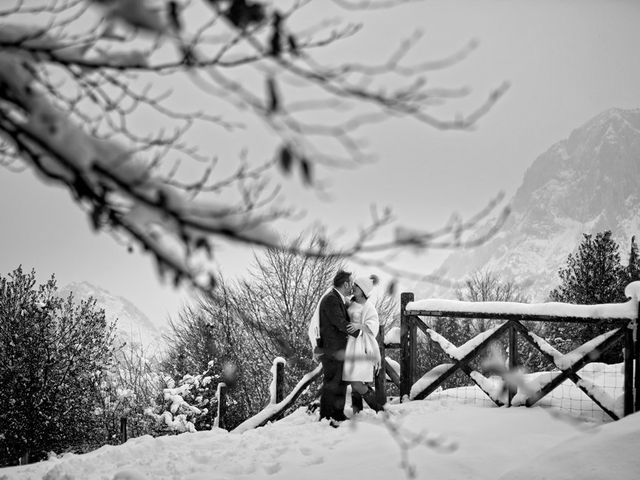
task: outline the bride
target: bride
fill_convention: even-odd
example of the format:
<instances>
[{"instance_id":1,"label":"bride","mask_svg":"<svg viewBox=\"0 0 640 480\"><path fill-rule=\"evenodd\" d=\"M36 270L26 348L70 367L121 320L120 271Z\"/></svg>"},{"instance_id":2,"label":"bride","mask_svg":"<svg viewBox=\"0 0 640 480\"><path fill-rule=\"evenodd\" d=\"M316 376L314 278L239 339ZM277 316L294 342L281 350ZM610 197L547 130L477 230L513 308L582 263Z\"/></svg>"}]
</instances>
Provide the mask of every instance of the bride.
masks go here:
<instances>
[{"instance_id":1,"label":"bride","mask_svg":"<svg viewBox=\"0 0 640 480\"><path fill-rule=\"evenodd\" d=\"M383 410L383 406L376 400L374 390L367 384L373 382L374 372L380 368L381 360L379 346L376 339L379 331L379 318L374 304L369 299L378 278L372 275L371 277L359 277L354 282L353 299L348 308L350 322L346 328L351 335L359 331L357 336L349 335L345 353L342 380L351 384L352 388L352 403L355 414L362 409L362 397L375 412Z\"/></svg>"}]
</instances>

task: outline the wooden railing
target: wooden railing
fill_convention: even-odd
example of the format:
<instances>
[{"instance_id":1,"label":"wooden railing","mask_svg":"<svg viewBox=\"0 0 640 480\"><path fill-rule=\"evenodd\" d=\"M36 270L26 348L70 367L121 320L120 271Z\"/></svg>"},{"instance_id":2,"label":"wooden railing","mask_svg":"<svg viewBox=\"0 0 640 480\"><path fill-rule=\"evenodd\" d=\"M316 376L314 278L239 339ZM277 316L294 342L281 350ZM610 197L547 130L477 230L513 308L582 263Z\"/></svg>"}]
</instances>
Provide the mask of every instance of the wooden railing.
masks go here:
<instances>
[{"instance_id":1,"label":"wooden railing","mask_svg":"<svg viewBox=\"0 0 640 480\"><path fill-rule=\"evenodd\" d=\"M293 404L312 382L318 378L322 372L322 364L318 365L315 369L305 375L301 379L287 396L284 395L284 382L285 378L284 361L282 362L276 362L275 377L275 390L276 394L272 402L257 414L244 421L232 431L239 432L265 425L266 423L279 420L283 417L285 411L293 405ZM398 377L395 372L385 360L384 327L381 325L377 339L384 367L379 369L374 380L377 401L382 404L386 403L385 380L386 377L385 372L391 369L393 377ZM219 407L218 416L221 428L224 428L224 417L225 411L220 409L220 405L224 405L224 400L219 397L218 402Z\"/></svg>"},{"instance_id":2,"label":"wooden railing","mask_svg":"<svg viewBox=\"0 0 640 480\"><path fill-rule=\"evenodd\" d=\"M578 372L588 363L595 360L621 340L624 345L624 416L640 410L640 375L640 350L637 337L638 313L638 297L624 304L635 308L635 319L627 315L608 318L601 317L548 315L515 313L476 309L472 311L454 310L423 310L407 307L414 299L413 293L402 293L401 301L400 375L399 382L401 399L407 396L412 400L425 399L454 374L459 371L464 372L497 406L505 403L490 392L484 387L486 378L479 372L472 369L470 365L492 342L501 337L508 336L508 371L514 371L518 365L518 336L522 338L545 358L557 367L558 373L526 398L525 405L532 406L568 379L574 383L614 420L621 417L602 401L592 389L588 388ZM555 361L563 355L545 340L527 328L522 322L565 322L594 323L610 325L613 329L590 342L571 358L567 365ZM482 334L461 347L457 347L431 329L421 320L420 316L433 317L504 320L502 324ZM416 363L417 331L422 330L453 362L437 366L424 376L419 389L414 388L417 378ZM508 384L508 395L506 404L510 406L516 392L515 384Z\"/></svg>"}]
</instances>

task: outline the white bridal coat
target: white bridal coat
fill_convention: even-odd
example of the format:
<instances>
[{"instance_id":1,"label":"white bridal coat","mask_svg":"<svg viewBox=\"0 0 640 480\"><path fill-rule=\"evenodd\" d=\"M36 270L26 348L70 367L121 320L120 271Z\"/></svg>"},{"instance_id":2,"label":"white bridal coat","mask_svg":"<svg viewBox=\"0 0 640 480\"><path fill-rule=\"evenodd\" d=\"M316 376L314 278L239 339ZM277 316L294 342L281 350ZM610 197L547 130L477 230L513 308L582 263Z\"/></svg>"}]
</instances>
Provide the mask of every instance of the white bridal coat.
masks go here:
<instances>
[{"instance_id":1,"label":"white bridal coat","mask_svg":"<svg viewBox=\"0 0 640 480\"><path fill-rule=\"evenodd\" d=\"M342 379L345 381L350 381L373 382L374 368L380 367L380 352L376 337L379 331L379 318L374 305L370 300L362 304L353 301L348 310L351 322L355 324L361 324L362 326L360 333L357 337L349 336L345 352L345 358Z\"/></svg>"}]
</instances>

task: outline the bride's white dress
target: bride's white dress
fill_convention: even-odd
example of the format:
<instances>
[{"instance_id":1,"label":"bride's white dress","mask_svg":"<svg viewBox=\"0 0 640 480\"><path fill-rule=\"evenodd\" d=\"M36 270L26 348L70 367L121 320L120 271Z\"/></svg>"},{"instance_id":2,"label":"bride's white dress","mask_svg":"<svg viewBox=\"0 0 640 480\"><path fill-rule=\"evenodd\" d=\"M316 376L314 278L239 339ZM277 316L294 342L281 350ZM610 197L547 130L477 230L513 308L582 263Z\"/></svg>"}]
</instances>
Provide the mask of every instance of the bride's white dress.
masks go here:
<instances>
[{"instance_id":1,"label":"bride's white dress","mask_svg":"<svg viewBox=\"0 0 640 480\"><path fill-rule=\"evenodd\" d=\"M379 319L375 306L369 300L363 304L353 302L348 310L351 323L363 325L357 337L349 336L345 352L345 358L342 379L345 381L351 381L372 382L374 375L374 367L379 366L380 362L379 346L376 339L379 329Z\"/></svg>"}]
</instances>

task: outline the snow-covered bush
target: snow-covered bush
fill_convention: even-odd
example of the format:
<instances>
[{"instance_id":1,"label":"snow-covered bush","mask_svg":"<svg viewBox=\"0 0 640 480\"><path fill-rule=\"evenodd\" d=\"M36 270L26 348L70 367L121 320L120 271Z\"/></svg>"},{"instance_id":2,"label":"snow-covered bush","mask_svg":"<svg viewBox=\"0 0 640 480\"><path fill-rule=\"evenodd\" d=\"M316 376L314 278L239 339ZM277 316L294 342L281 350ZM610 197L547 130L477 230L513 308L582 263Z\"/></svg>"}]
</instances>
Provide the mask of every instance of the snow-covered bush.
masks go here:
<instances>
[{"instance_id":1,"label":"snow-covered bush","mask_svg":"<svg viewBox=\"0 0 640 480\"><path fill-rule=\"evenodd\" d=\"M132 343L123 345L115 352L115 361L112 368L94 372L94 385L96 390L99 404L94 413L102 422L109 443L117 443L121 442L120 429L120 418L126 418L128 437L136 437L148 434L154 434L158 433L155 419L146 412L156 406L160 390L164 382L157 358L145 348L138 344Z\"/></svg>"},{"instance_id":2,"label":"snow-covered bush","mask_svg":"<svg viewBox=\"0 0 640 480\"><path fill-rule=\"evenodd\" d=\"M162 406L157 413L147 409L147 414L152 417L159 423L159 427L164 430L179 433L183 432L209 429L213 428L217 407L216 394L217 386L220 381L221 376L213 371L215 363L210 360L207 370L200 374L194 375L186 374L177 382L169 376L165 377L166 386L163 390L163 399Z\"/></svg>"},{"instance_id":3,"label":"snow-covered bush","mask_svg":"<svg viewBox=\"0 0 640 480\"><path fill-rule=\"evenodd\" d=\"M46 458L47 452L84 451L104 442L104 434L94 414L98 405L93 384L95 371L110 369L113 359L113 325L108 324L103 310L99 310L92 299L74 305L71 295L65 301L55 295L57 288L54 276L44 284L36 286L35 272L26 275L20 267L5 277L0 277L0 382L0 404L4 405L0 412L0 423L2 430L0 437L0 466L17 464L19 458L27 455L31 461Z\"/></svg>"}]
</instances>

